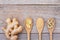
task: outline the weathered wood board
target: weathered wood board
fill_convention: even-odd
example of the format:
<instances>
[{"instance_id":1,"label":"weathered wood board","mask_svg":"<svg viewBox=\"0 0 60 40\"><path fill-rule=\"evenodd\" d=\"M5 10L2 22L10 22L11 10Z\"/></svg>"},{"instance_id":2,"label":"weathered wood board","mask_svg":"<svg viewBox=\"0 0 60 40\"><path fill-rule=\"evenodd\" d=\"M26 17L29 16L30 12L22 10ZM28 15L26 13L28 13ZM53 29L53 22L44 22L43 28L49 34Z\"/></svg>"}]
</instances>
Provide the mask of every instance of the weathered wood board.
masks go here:
<instances>
[{"instance_id":1,"label":"weathered wood board","mask_svg":"<svg viewBox=\"0 0 60 40\"><path fill-rule=\"evenodd\" d=\"M46 22L49 17L51 17L55 18L56 22L55 31L54 29L53 36L53 40L60 40L60 26L59 28L60 24L60 5L18 5L20 4L15 5L11 4L12 5L6 4L7 5L2 4L1 6L0 4L0 40L6 40L4 33L1 28L5 26L6 26L6 24L5 20L9 17L12 19L13 18L17 18L19 22L23 27L24 28L25 27L24 22L25 18L30 17L33 19L33 28L31 34L31 40L38 40L38 33L36 27L36 19L39 17L43 17L45 21L45 23L42 35L42 40L49 40L49 33L47 27L47 23ZM19 40L27 40L27 37L25 29L23 31L19 36Z\"/></svg>"},{"instance_id":2,"label":"weathered wood board","mask_svg":"<svg viewBox=\"0 0 60 40\"><path fill-rule=\"evenodd\" d=\"M0 0L0 4L60 4L60 0Z\"/></svg>"}]
</instances>

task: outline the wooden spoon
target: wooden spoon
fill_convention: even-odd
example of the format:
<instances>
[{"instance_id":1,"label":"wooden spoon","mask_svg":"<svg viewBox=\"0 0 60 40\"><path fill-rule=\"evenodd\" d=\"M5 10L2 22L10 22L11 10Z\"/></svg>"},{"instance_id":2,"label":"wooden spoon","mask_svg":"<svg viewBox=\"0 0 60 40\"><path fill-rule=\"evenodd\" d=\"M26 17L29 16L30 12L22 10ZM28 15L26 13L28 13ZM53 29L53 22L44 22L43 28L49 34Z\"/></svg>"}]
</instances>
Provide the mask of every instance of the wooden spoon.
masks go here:
<instances>
[{"instance_id":1,"label":"wooden spoon","mask_svg":"<svg viewBox=\"0 0 60 40\"><path fill-rule=\"evenodd\" d=\"M32 28L32 19L30 18L26 18L25 23L26 27L25 28L27 32L28 38L28 40L30 40L30 35Z\"/></svg>"},{"instance_id":2,"label":"wooden spoon","mask_svg":"<svg viewBox=\"0 0 60 40\"><path fill-rule=\"evenodd\" d=\"M55 22L54 18L49 18L47 23L48 25L48 30L50 34L50 40L52 40L52 35L54 28Z\"/></svg>"},{"instance_id":3,"label":"wooden spoon","mask_svg":"<svg viewBox=\"0 0 60 40\"><path fill-rule=\"evenodd\" d=\"M43 18L38 18L36 22L37 29L39 34L39 40L42 40L42 37L41 36L44 25L44 21Z\"/></svg>"}]
</instances>

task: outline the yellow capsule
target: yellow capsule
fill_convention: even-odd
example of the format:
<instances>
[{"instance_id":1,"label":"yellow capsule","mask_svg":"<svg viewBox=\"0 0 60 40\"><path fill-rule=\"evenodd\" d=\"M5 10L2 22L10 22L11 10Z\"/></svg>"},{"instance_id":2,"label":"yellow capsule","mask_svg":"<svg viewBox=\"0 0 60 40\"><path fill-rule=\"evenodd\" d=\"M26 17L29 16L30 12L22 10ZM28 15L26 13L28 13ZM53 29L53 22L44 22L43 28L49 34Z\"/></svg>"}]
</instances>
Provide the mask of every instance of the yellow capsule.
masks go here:
<instances>
[{"instance_id":1,"label":"yellow capsule","mask_svg":"<svg viewBox=\"0 0 60 40\"><path fill-rule=\"evenodd\" d=\"M26 25L29 29L31 25L27 24Z\"/></svg>"},{"instance_id":2,"label":"yellow capsule","mask_svg":"<svg viewBox=\"0 0 60 40\"><path fill-rule=\"evenodd\" d=\"M31 18L27 18L25 22L27 27L30 28L32 24L32 19Z\"/></svg>"}]
</instances>

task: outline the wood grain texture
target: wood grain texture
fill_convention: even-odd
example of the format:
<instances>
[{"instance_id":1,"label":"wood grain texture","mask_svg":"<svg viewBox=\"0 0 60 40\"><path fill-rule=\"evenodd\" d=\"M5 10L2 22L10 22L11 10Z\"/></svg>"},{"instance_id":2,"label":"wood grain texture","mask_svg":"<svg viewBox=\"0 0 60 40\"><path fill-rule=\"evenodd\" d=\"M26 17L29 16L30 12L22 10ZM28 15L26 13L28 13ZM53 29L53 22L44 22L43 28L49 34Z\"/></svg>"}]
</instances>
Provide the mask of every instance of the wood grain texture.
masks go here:
<instances>
[{"instance_id":1,"label":"wood grain texture","mask_svg":"<svg viewBox=\"0 0 60 40\"><path fill-rule=\"evenodd\" d=\"M60 0L0 0L0 4L60 4Z\"/></svg>"},{"instance_id":2,"label":"wood grain texture","mask_svg":"<svg viewBox=\"0 0 60 40\"><path fill-rule=\"evenodd\" d=\"M60 34L60 26L59 28L60 24L60 5L12 5L14 4L10 5L8 4L6 5L0 5L0 40L6 40L5 35L4 37L4 33L1 28L6 26L6 22L5 21L9 16L11 19L15 17L16 18L17 18L19 22L23 27L24 28L25 27L24 22L25 18L27 17L31 17L33 20L33 28L31 34L31 40L38 40L38 33L36 27L36 19L39 17L43 17L45 21L44 29L42 34L43 36L42 35L42 40L49 40L49 36L46 22L48 21L46 20L50 17L54 17L56 20L56 24L55 29L53 33L53 40L59 40L60 36L59 32ZM22 33L22 34L19 35L19 40L27 40L27 38L25 28Z\"/></svg>"},{"instance_id":3,"label":"wood grain texture","mask_svg":"<svg viewBox=\"0 0 60 40\"><path fill-rule=\"evenodd\" d=\"M27 34L20 34L18 40L27 40ZM31 34L31 40L38 40L38 34ZM49 34L42 34L42 40L49 40ZM59 40L60 38L60 34L53 34L53 40ZM0 34L0 40L7 40L4 34Z\"/></svg>"}]
</instances>

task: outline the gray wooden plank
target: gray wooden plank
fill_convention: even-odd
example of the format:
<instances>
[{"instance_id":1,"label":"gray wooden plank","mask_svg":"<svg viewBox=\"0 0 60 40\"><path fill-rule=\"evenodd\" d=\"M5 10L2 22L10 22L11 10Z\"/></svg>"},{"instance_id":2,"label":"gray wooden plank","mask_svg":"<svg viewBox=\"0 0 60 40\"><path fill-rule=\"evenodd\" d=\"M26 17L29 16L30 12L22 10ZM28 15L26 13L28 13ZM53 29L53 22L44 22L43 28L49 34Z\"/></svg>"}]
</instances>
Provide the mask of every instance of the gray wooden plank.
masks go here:
<instances>
[{"instance_id":1,"label":"gray wooden plank","mask_svg":"<svg viewBox=\"0 0 60 40\"><path fill-rule=\"evenodd\" d=\"M60 6L59 5L57 6L53 5L55 6L51 6L45 5L47 6L43 5L45 6L41 5L35 5L37 6L33 5L32 6L30 5L31 6L25 5L27 6L23 5L9 5L11 6L7 5L3 5L2 4L3 8L0 13L0 33L4 33L3 32L1 28L5 26L6 26L6 22L5 21L8 17L12 18L16 17L21 25L24 27L25 27L24 22L25 18L27 17L31 17L33 20L33 28L31 33L38 33L36 27L36 19L39 17L43 17L45 21L45 25L44 28L43 33L48 33L48 31L47 27L46 22L49 17L54 17L56 20L56 26L54 32L55 33L60 33L59 29L60 31L60 26L59 28L60 24ZM23 33L27 33L26 32L24 28Z\"/></svg>"},{"instance_id":2,"label":"gray wooden plank","mask_svg":"<svg viewBox=\"0 0 60 40\"><path fill-rule=\"evenodd\" d=\"M1 0L0 2L3 4L60 4L60 0L2 0L4 1Z\"/></svg>"},{"instance_id":3,"label":"gray wooden plank","mask_svg":"<svg viewBox=\"0 0 60 40\"><path fill-rule=\"evenodd\" d=\"M27 40L27 34L19 34L18 39L19 40ZM31 40L38 40L38 34L31 34ZM49 40L49 34L42 34L42 40ZM53 40L60 40L60 34L53 34ZM4 34L0 34L0 40L7 40Z\"/></svg>"}]
</instances>

